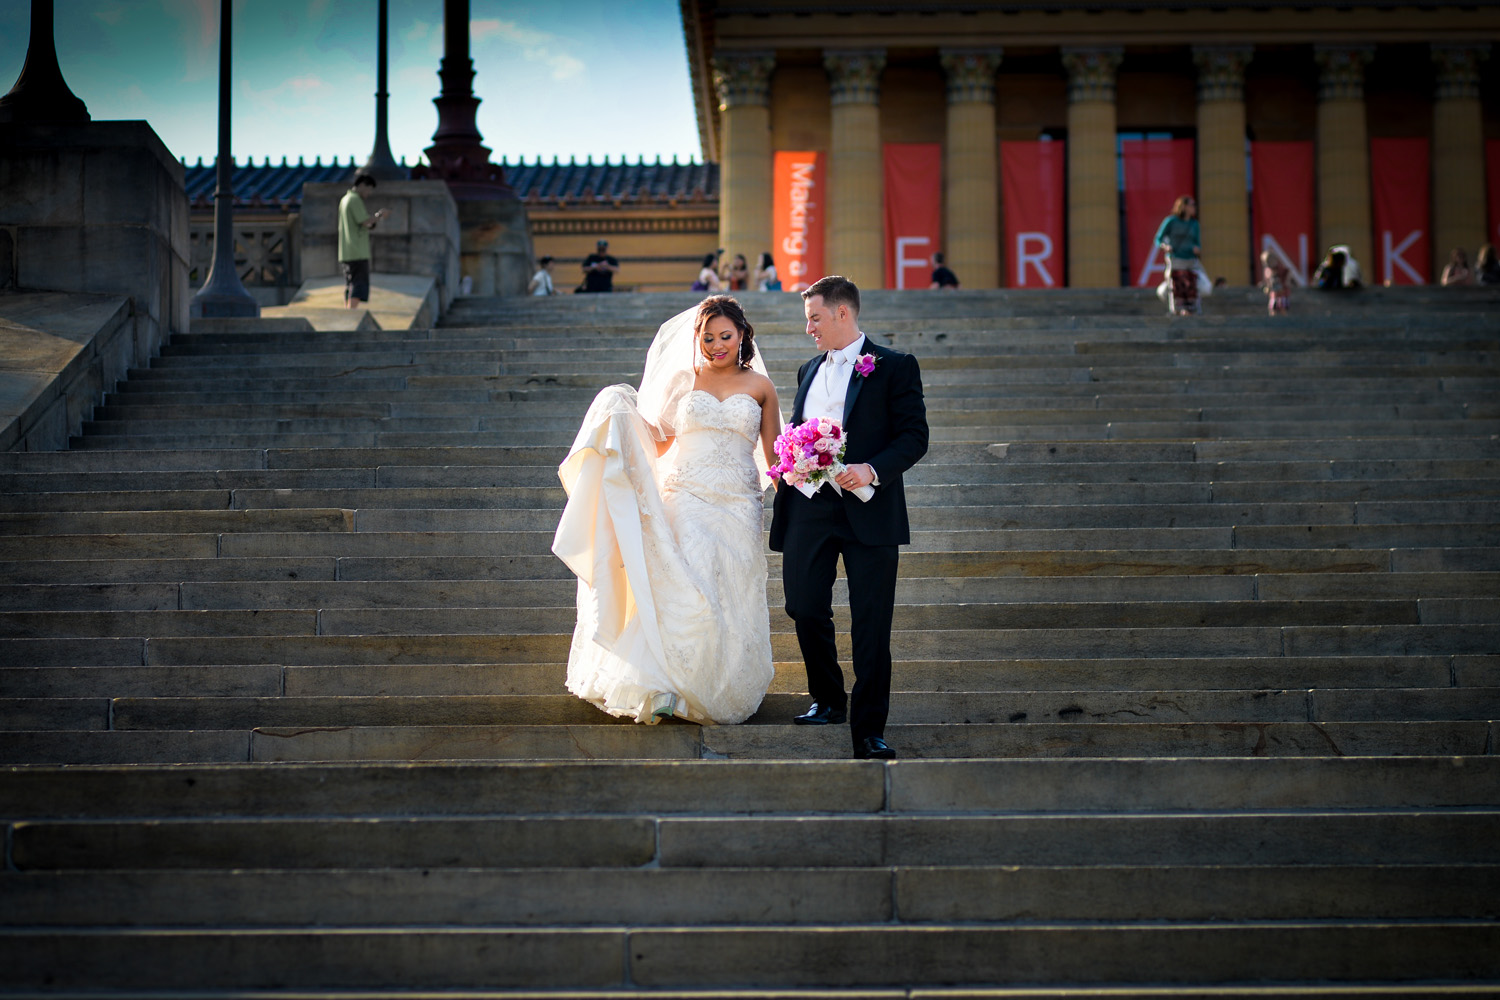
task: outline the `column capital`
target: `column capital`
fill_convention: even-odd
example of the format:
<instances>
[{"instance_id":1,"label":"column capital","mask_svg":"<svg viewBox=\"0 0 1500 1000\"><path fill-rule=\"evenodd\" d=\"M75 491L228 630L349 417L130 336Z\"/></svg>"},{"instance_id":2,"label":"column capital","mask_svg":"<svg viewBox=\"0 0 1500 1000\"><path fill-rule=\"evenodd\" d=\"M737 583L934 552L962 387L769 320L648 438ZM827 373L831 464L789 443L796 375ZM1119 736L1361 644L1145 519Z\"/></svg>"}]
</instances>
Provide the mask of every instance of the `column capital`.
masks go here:
<instances>
[{"instance_id":1,"label":"column capital","mask_svg":"<svg viewBox=\"0 0 1500 1000\"><path fill-rule=\"evenodd\" d=\"M717 52L712 59L713 79L719 100L720 111L743 106L769 106L769 78L775 66L775 55L770 52Z\"/></svg>"},{"instance_id":2,"label":"column capital","mask_svg":"<svg viewBox=\"0 0 1500 1000\"><path fill-rule=\"evenodd\" d=\"M940 60L947 76L947 95L949 104L974 102L979 103L993 103L995 91L994 79L1002 58L1003 50L999 48L971 49L943 48L940 52Z\"/></svg>"},{"instance_id":3,"label":"column capital","mask_svg":"<svg viewBox=\"0 0 1500 1000\"><path fill-rule=\"evenodd\" d=\"M1123 58L1123 47L1068 47L1062 49L1062 60L1069 77L1069 103L1077 103L1087 101L1115 101L1116 72Z\"/></svg>"},{"instance_id":4,"label":"column capital","mask_svg":"<svg viewBox=\"0 0 1500 1000\"><path fill-rule=\"evenodd\" d=\"M1486 43L1431 43L1431 56L1437 68L1435 95L1437 99L1478 99L1480 95L1480 63L1489 56L1490 45Z\"/></svg>"},{"instance_id":5,"label":"column capital","mask_svg":"<svg viewBox=\"0 0 1500 1000\"><path fill-rule=\"evenodd\" d=\"M1348 45L1321 44L1313 46L1315 58L1320 70L1319 101L1340 100L1363 100L1363 69L1373 57L1374 47L1370 45Z\"/></svg>"},{"instance_id":6,"label":"column capital","mask_svg":"<svg viewBox=\"0 0 1500 1000\"><path fill-rule=\"evenodd\" d=\"M1198 70L1198 102L1221 101L1243 101L1245 70L1253 55L1253 46L1230 46L1205 45L1192 47L1192 55Z\"/></svg>"},{"instance_id":7,"label":"column capital","mask_svg":"<svg viewBox=\"0 0 1500 1000\"><path fill-rule=\"evenodd\" d=\"M886 55L884 49L842 50L832 50L824 49L824 64L830 78L830 90L831 104L836 105L856 103L878 104L880 75L885 65Z\"/></svg>"}]
</instances>

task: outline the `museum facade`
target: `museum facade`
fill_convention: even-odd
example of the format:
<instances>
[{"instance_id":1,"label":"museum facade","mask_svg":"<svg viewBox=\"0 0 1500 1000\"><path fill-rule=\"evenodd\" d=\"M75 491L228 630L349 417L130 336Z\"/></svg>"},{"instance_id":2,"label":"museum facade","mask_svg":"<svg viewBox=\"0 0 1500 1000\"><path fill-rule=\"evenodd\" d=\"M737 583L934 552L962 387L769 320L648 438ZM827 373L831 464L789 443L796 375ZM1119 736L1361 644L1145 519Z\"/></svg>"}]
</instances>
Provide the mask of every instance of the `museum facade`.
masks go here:
<instances>
[{"instance_id":1,"label":"museum facade","mask_svg":"<svg viewBox=\"0 0 1500 1000\"><path fill-rule=\"evenodd\" d=\"M1151 236L1178 194L1197 196L1205 269L1238 285L1253 281L1252 260L1265 248L1282 255L1301 279L1328 245L1347 244L1373 282L1430 283L1453 249L1500 242L1500 90L1490 44L1500 38L1500 4L1211 2L892 3L681 0L702 148L720 168L719 244L731 253L772 252L783 274L845 273L868 287L925 287L928 251L942 250L966 287L1096 287L1156 283Z\"/></svg>"}]
</instances>

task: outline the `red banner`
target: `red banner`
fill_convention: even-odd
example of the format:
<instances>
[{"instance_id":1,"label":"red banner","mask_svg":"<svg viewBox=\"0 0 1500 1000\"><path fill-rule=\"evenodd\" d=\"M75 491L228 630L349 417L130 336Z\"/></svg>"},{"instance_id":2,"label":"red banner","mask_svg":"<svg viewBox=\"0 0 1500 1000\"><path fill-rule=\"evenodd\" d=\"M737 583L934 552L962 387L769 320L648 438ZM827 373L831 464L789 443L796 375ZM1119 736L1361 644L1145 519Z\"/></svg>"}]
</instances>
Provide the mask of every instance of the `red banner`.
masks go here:
<instances>
[{"instance_id":1,"label":"red banner","mask_svg":"<svg viewBox=\"0 0 1500 1000\"><path fill-rule=\"evenodd\" d=\"M1195 191L1195 145L1192 139L1123 140L1120 144L1124 175L1124 196L1129 268L1132 286L1156 286L1161 280L1165 264L1160 249L1153 244L1153 238L1163 219L1169 214L1177 197L1185 195L1193 196Z\"/></svg>"},{"instance_id":2,"label":"red banner","mask_svg":"<svg viewBox=\"0 0 1500 1000\"><path fill-rule=\"evenodd\" d=\"M942 146L935 143L889 143L884 145L884 191L885 287L896 289L927 289L930 283L931 255L941 249L942 203Z\"/></svg>"},{"instance_id":3,"label":"red banner","mask_svg":"<svg viewBox=\"0 0 1500 1000\"><path fill-rule=\"evenodd\" d=\"M1429 141L1426 137L1411 138L1374 138L1370 140L1371 182L1376 259L1374 273L1366 277L1371 283L1393 285L1420 285L1430 282Z\"/></svg>"},{"instance_id":4,"label":"red banner","mask_svg":"<svg viewBox=\"0 0 1500 1000\"><path fill-rule=\"evenodd\" d=\"M1293 285L1306 285L1317 263L1315 239L1315 146L1312 141L1251 142L1253 244L1256 256L1252 274L1257 284L1261 279L1259 255L1268 250L1286 265Z\"/></svg>"},{"instance_id":5,"label":"red banner","mask_svg":"<svg viewBox=\"0 0 1500 1000\"><path fill-rule=\"evenodd\" d=\"M824 275L824 155L815 151L776 151L774 155L773 192L773 256L784 291L801 291Z\"/></svg>"},{"instance_id":6,"label":"red banner","mask_svg":"<svg viewBox=\"0 0 1500 1000\"><path fill-rule=\"evenodd\" d=\"M1488 228L1485 243L1500 245L1500 140L1486 140L1486 159L1488 210Z\"/></svg>"},{"instance_id":7,"label":"red banner","mask_svg":"<svg viewBox=\"0 0 1500 1000\"><path fill-rule=\"evenodd\" d=\"M1000 144L1005 272L1002 283L1007 287L1058 288L1064 284L1064 245L1065 143L1061 141L1005 141Z\"/></svg>"}]
</instances>

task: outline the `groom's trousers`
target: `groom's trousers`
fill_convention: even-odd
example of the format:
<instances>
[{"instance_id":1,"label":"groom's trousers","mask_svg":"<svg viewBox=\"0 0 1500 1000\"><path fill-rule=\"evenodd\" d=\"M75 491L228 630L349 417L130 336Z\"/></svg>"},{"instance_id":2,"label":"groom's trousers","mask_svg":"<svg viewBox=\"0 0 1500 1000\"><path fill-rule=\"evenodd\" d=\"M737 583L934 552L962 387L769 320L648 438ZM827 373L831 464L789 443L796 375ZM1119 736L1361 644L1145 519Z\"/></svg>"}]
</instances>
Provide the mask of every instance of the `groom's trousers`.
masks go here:
<instances>
[{"instance_id":1,"label":"groom's trousers","mask_svg":"<svg viewBox=\"0 0 1500 1000\"><path fill-rule=\"evenodd\" d=\"M854 747L865 738L883 736L888 711L891 676L890 642L899 558L899 545L862 545L853 534L843 505L848 502L826 485L811 497L787 496L790 508L783 548L783 576L787 613L793 620L808 676L809 693L818 704L839 707L845 704L844 679L838 662L832 604L838 557L843 557L850 596L854 683L849 702L849 720Z\"/></svg>"}]
</instances>

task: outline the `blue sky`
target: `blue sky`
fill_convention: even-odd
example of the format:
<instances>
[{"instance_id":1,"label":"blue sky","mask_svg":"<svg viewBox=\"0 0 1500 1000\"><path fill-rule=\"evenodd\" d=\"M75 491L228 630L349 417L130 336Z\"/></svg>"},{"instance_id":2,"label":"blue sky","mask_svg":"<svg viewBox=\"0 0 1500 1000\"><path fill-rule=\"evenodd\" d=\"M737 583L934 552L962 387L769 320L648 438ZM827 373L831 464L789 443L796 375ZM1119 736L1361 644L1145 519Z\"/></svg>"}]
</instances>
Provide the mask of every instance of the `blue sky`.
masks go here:
<instances>
[{"instance_id":1,"label":"blue sky","mask_svg":"<svg viewBox=\"0 0 1500 1000\"><path fill-rule=\"evenodd\" d=\"M479 128L495 158L576 157L701 157L677 2L471 0L471 55L475 62ZM237 158L365 159L373 143L377 0L234 0L233 154ZM71 89L84 100L94 120L145 118L176 156L211 161L216 151L218 0L55 0L58 59ZM436 128L437 72L442 53L442 0L390 0L390 135L393 154L414 164ZM31 0L0 0L0 94L11 87L25 59Z\"/></svg>"}]
</instances>

